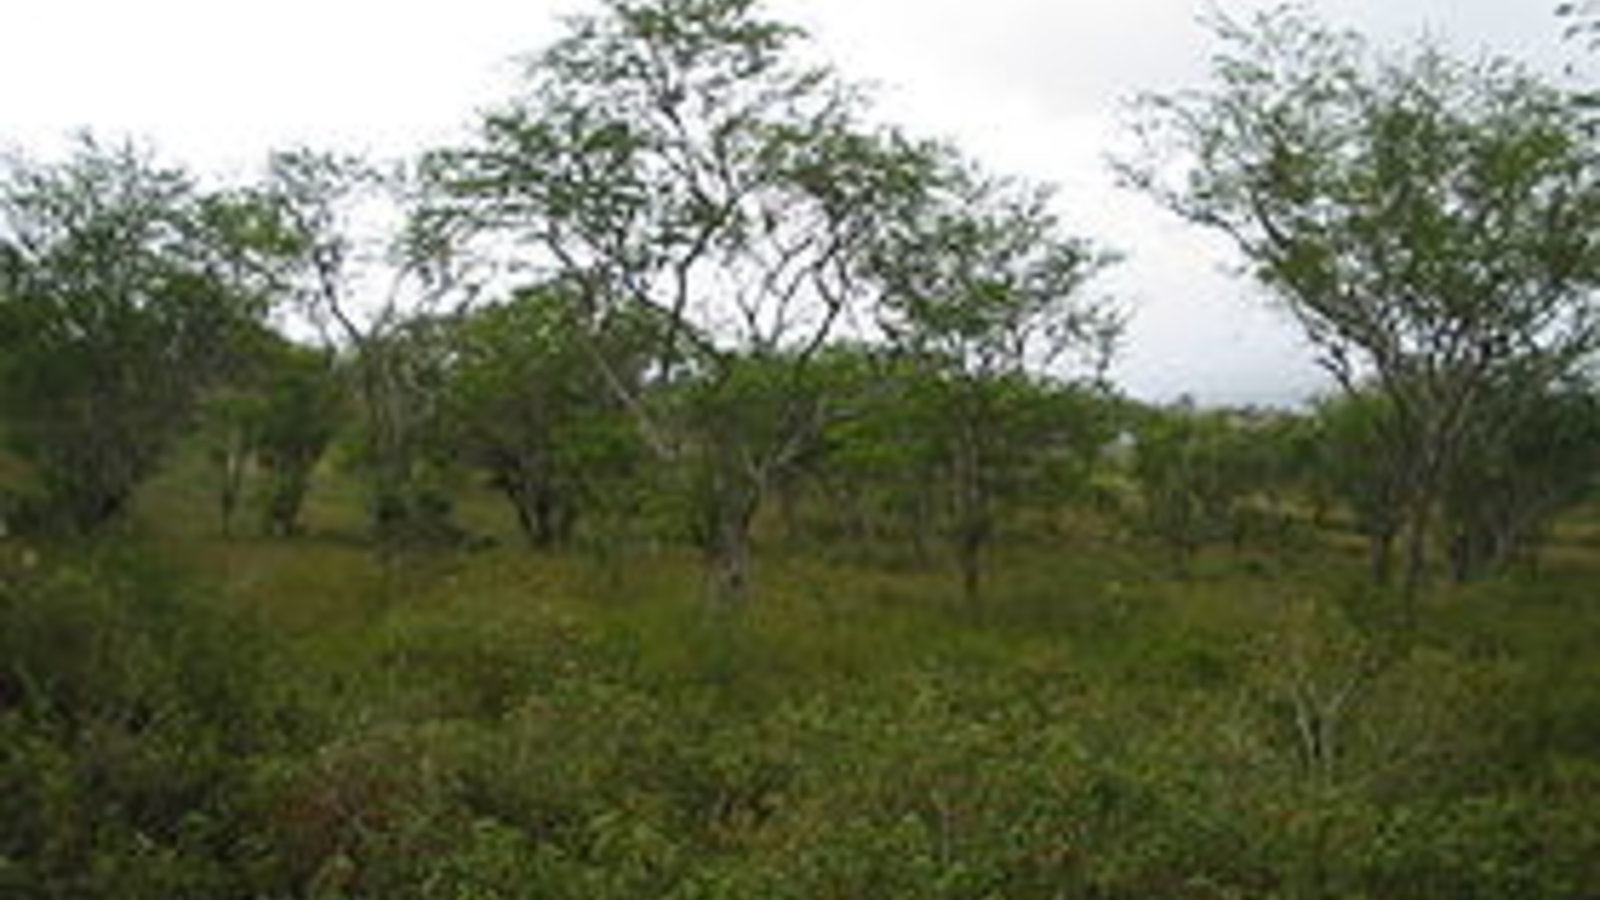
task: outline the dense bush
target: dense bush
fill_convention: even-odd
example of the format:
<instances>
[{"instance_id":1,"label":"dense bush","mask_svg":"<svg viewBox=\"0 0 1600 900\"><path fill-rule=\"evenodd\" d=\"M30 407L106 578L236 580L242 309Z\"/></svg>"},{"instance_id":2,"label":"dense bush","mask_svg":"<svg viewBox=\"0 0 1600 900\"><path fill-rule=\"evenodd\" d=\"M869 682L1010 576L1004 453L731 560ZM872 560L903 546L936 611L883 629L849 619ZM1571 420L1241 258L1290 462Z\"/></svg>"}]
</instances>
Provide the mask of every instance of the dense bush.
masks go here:
<instances>
[{"instance_id":1,"label":"dense bush","mask_svg":"<svg viewBox=\"0 0 1600 900\"><path fill-rule=\"evenodd\" d=\"M295 699L270 637L238 614L211 606L169 573L117 549L101 549L70 564L46 565L0 583L0 767L0 861L0 882L22 887L28 896L209 897L224 895L245 881L261 849L246 816L252 766L305 740L315 730Z\"/></svg>"},{"instance_id":2,"label":"dense bush","mask_svg":"<svg viewBox=\"0 0 1600 900\"><path fill-rule=\"evenodd\" d=\"M105 549L5 577L0 601L0 888L28 897L584 898L884 897L1585 897L1600 889L1600 782L1583 688L1549 700L1551 679L1592 680L1579 656L1462 618L1444 636L1397 644L1359 623L1360 606L1266 591L1257 609L1191 592L1181 607L1136 581L1121 588L1119 619L1045 635L979 631L937 612L858 607L851 627L878 637L811 656L838 626L791 610L740 622L705 623L693 604L643 596L625 609L578 600L558 572L522 581L509 569L486 580L439 574L331 633L293 638L210 598L213 591L125 552Z\"/></svg>"}]
</instances>

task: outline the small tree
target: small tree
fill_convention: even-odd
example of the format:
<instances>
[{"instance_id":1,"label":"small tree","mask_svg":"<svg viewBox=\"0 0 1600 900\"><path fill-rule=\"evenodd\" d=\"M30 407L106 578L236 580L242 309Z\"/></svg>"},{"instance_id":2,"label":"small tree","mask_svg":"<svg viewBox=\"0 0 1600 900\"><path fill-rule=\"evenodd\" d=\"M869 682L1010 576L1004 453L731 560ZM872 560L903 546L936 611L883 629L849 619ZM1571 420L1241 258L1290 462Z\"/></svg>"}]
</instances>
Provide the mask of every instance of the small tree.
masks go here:
<instances>
[{"instance_id":1,"label":"small tree","mask_svg":"<svg viewBox=\"0 0 1600 900\"><path fill-rule=\"evenodd\" d=\"M262 399L259 393L247 387L232 385L209 392L199 406L201 441L217 478L219 526L223 538L233 538L236 513L247 492L249 476L257 449L257 432L262 416Z\"/></svg>"},{"instance_id":2,"label":"small tree","mask_svg":"<svg viewBox=\"0 0 1600 900\"><path fill-rule=\"evenodd\" d=\"M1401 434L1392 423L1393 406L1386 396L1370 391L1355 391L1318 402L1315 413L1315 451L1312 477L1316 490L1342 503L1354 518L1357 529L1368 538L1369 566L1373 581L1379 585L1390 582L1394 563L1394 547L1404 523L1405 455L1391 443Z\"/></svg>"},{"instance_id":3,"label":"small tree","mask_svg":"<svg viewBox=\"0 0 1600 900\"><path fill-rule=\"evenodd\" d=\"M814 453L808 458L805 472L809 485L822 501L819 510L827 536L862 554L882 543L905 544L918 564L929 563L932 542L940 529L939 448L934 438L942 429L937 405L926 397L933 387L925 370L911 361L884 353L882 347L844 346L836 348L830 361L835 380L845 386L842 392L861 398L852 414L829 422Z\"/></svg>"},{"instance_id":4,"label":"small tree","mask_svg":"<svg viewBox=\"0 0 1600 900\"><path fill-rule=\"evenodd\" d=\"M222 536L231 538L238 509L253 494L259 495L265 533L287 536L297 532L300 507L312 472L337 427L342 398L333 368L333 355L295 344L263 325L245 331L224 379L206 393L199 407L199 440L216 472Z\"/></svg>"},{"instance_id":5,"label":"small tree","mask_svg":"<svg viewBox=\"0 0 1600 900\"><path fill-rule=\"evenodd\" d=\"M263 195L268 199L286 243L287 264L281 276L296 304L322 332L328 352L341 349L349 354L354 408L362 422L363 458L373 529L379 540L454 533L441 519L450 503L428 480L428 443L435 435L449 329L472 300L454 260L412 207L408 173L382 171L362 160L301 149L272 155Z\"/></svg>"},{"instance_id":6,"label":"small tree","mask_svg":"<svg viewBox=\"0 0 1600 900\"><path fill-rule=\"evenodd\" d=\"M1188 573L1191 561L1204 544L1228 535L1237 509L1250 485L1242 478L1246 463L1234 427L1225 413L1176 408L1146 410L1138 424L1133 473L1141 490L1143 526L1167 548L1176 572Z\"/></svg>"},{"instance_id":7,"label":"small tree","mask_svg":"<svg viewBox=\"0 0 1600 900\"><path fill-rule=\"evenodd\" d=\"M315 470L337 432L347 405L332 353L285 342L275 344L262 380L254 438L255 459L264 480L260 498L264 529L268 535L291 537L301 533L300 515Z\"/></svg>"},{"instance_id":8,"label":"small tree","mask_svg":"<svg viewBox=\"0 0 1600 900\"><path fill-rule=\"evenodd\" d=\"M42 482L46 520L78 532L94 531L116 518L174 438L187 428L200 393L225 369L242 326L263 313L267 302L259 284L242 278L251 255L271 249L254 243L257 209L242 198L202 194L183 171L162 166L132 146L108 148L85 137L69 160L54 165L9 158L0 177L0 409L4 437Z\"/></svg>"},{"instance_id":9,"label":"small tree","mask_svg":"<svg viewBox=\"0 0 1600 900\"><path fill-rule=\"evenodd\" d=\"M1460 582L1503 568L1520 553L1536 553L1552 516L1589 496L1600 470L1600 401L1586 384L1568 383L1552 387L1539 396L1498 398L1514 423L1476 433L1464 452L1466 462L1446 488L1442 510L1448 536L1452 574Z\"/></svg>"},{"instance_id":10,"label":"small tree","mask_svg":"<svg viewBox=\"0 0 1600 900\"><path fill-rule=\"evenodd\" d=\"M1474 430L1489 428L1487 399L1508 380L1544 385L1570 371L1600 343L1600 324L1589 294L1600 278L1594 235L1600 234L1600 170L1576 109L1563 96L1503 59L1462 64L1429 47L1405 56L1375 61L1355 36L1327 31L1291 10L1264 15L1250 28L1222 22L1213 87L1143 100L1137 125L1147 153L1122 167L1130 180L1185 217L1231 237L1261 282L1286 303L1328 371L1352 392L1368 377L1390 406L1380 449L1393 453L1408 555L1403 583L1408 597L1422 584L1437 504Z\"/></svg>"},{"instance_id":11,"label":"small tree","mask_svg":"<svg viewBox=\"0 0 1600 900\"><path fill-rule=\"evenodd\" d=\"M534 547L548 547L567 541L585 505L603 491L606 483L625 476L642 451L630 421L606 385L590 353L604 354L604 371L625 381L632 391L640 390L655 337L650 321L622 314L603 321L583 318L581 305L555 284L519 292L507 303L482 309L464 321L454 337L454 356L444 403L451 433L468 462L484 471L512 505L524 535Z\"/></svg>"},{"instance_id":12,"label":"small tree","mask_svg":"<svg viewBox=\"0 0 1600 900\"><path fill-rule=\"evenodd\" d=\"M870 266L887 289L879 318L894 350L923 371L927 379L910 394L936 406L935 454L949 486L951 533L969 602L978 601L985 552L994 536L998 506L1057 443L1050 432L1087 425L1053 418L1046 400L1051 393L1033 380L1074 353L1086 359L1091 382L1097 381L1108 361L1121 324L1105 305L1083 297L1083 285L1110 260L1084 241L1064 235L1050 207L1052 195L1044 188L986 177L967 164L946 157L918 204L911 205L876 249Z\"/></svg>"}]
</instances>

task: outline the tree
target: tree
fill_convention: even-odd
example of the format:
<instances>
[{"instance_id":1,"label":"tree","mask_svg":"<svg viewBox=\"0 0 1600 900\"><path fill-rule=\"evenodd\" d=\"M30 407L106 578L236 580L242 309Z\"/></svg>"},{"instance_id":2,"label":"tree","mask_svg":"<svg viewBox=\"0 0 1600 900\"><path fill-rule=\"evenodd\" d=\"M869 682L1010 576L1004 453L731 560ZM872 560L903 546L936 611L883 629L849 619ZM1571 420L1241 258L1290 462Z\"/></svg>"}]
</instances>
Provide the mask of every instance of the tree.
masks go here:
<instances>
[{"instance_id":1,"label":"tree","mask_svg":"<svg viewBox=\"0 0 1600 900\"><path fill-rule=\"evenodd\" d=\"M262 399L258 391L242 384L230 384L207 393L199 403L200 439L217 476L219 527L223 538L233 538L236 513L246 494L251 468L257 449L257 430L263 414Z\"/></svg>"},{"instance_id":2,"label":"tree","mask_svg":"<svg viewBox=\"0 0 1600 900\"><path fill-rule=\"evenodd\" d=\"M1139 420L1132 472L1140 487L1144 526L1168 548L1175 571L1187 574L1191 560L1205 543L1226 535L1234 522L1239 504L1248 489L1246 461L1237 429L1226 412L1203 412L1181 407L1146 410Z\"/></svg>"},{"instance_id":3,"label":"tree","mask_svg":"<svg viewBox=\"0 0 1600 900\"><path fill-rule=\"evenodd\" d=\"M1090 421L1062 419L1058 395L1039 376L1074 352L1088 362L1089 383L1099 382L1122 324L1105 304L1083 297L1083 285L1110 260L1086 242L1063 234L1046 188L987 176L953 156L944 160L917 204L912 203L876 249L870 267L886 288L879 321L892 346L926 375L908 394L931 405L937 425L923 437L949 489L950 530L969 603L979 599L984 554L994 536L999 505L1024 489L1050 452L1063 445L1055 431L1088 428Z\"/></svg>"},{"instance_id":4,"label":"tree","mask_svg":"<svg viewBox=\"0 0 1600 900\"><path fill-rule=\"evenodd\" d=\"M362 160L303 149L273 154L263 194L268 198L286 244L285 284L296 305L322 332L327 349L348 351L361 434L373 529L380 541L454 534L441 519L450 504L430 480L429 442L436 434L448 332L473 299L450 255L408 202L411 189L406 171L385 172Z\"/></svg>"},{"instance_id":5,"label":"tree","mask_svg":"<svg viewBox=\"0 0 1600 900\"><path fill-rule=\"evenodd\" d=\"M297 531L299 511L311 474L337 427L342 396L334 376L333 356L294 343L264 325L241 330L234 356L225 375L205 392L199 404L199 440L216 472L222 536L233 537L236 514L245 501L259 495L265 533L288 537Z\"/></svg>"},{"instance_id":6,"label":"tree","mask_svg":"<svg viewBox=\"0 0 1600 900\"><path fill-rule=\"evenodd\" d=\"M629 305L664 318L649 382L635 386L607 369L605 355L592 347L589 355L653 452L666 463L712 466L706 482L717 496L708 556L715 595L736 606L748 592L752 523L767 495L836 406L826 399L794 392L744 408L750 385L782 370L778 383L800 379L842 323L857 317L873 298L872 284L859 277L862 257L891 210L919 185L922 157L916 147L860 122L858 93L828 71L794 63L798 31L759 16L754 0L609 0L602 15L574 19L569 35L536 59L519 100L484 119L476 145L435 155L431 163L446 229L524 248L522 262L577 287L587 315ZM660 389L692 375L701 385L692 408L676 402L682 393Z\"/></svg>"},{"instance_id":7,"label":"tree","mask_svg":"<svg viewBox=\"0 0 1600 900\"><path fill-rule=\"evenodd\" d=\"M1367 537L1370 569L1374 583L1383 584L1391 580L1395 543L1402 530L1407 471L1404 452L1392 443L1402 434L1393 424L1393 405L1385 394L1369 390L1359 390L1320 400L1315 407L1315 458L1312 477L1318 492L1342 502L1355 519L1355 525Z\"/></svg>"},{"instance_id":8,"label":"tree","mask_svg":"<svg viewBox=\"0 0 1600 900\"><path fill-rule=\"evenodd\" d=\"M0 280L0 406L6 440L42 482L45 508L36 514L48 523L82 533L99 529L122 513L135 487L152 471L166 447L187 427L200 392L227 367L238 332L265 311L268 299L259 282L246 277L259 253L270 256L271 247L258 239L262 211L243 195L203 194L183 171L161 165L133 146L106 147L85 136L70 159L54 165L9 158L0 177Z\"/></svg>"},{"instance_id":9,"label":"tree","mask_svg":"<svg viewBox=\"0 0 1600 900\"><path fill-rule=\"evenodd\" d=\"M1515 419L1505 426L1474 431L1464 453L1467 464L1458 467L1457 476L1446 486L1442 510L1448 536L1452 573L1458 581L1465 581L1507 566L1519 553L1535 553L1553 516L1588 496L1600 471L1600 402L1589 385L1575 381L1552 386L1536 397L1499 396L1492 398L1481 421L1493 421L1505 415Z\"/></svg>"},{"instance_id":10,"label":"tree","mask_svg":"<svg viewBox=\"0 0 1600 900\"><path fill-rule=\"evenodd\" d=\"M264 480L260 504L266 534L292 538L300 532L300 514L315 470L337 432L345 409L347 396L341 388L333 354L286 341L273 343L260 386L258 417L254 425L254 458Z\"/></svg>"},{"instance_id":11,"label":"tree","mask_svg":"<svg viewBox=\"0 0 1600 900\"><path fill-rule=\"evenodd\" d=\"M454 544L466 537L454 522L455 480L462 470L455 448L451 446L447 401L459 317L413 313L397 316L366 335L358 355L351 362L356 389L354 399L358 411L353 460L367 481L372 532L382 553Z\"/></svg>"},{"instance_id":12,"label":"tree","mask_svg":"<svg viewBox=\"0 0 1600 900\"><path fill-rule=\"evenodd\" d=\"M444 401L450 430L465 460L485 471L514 508L521 529L532 546L549 547L567 541L585 504L603 491L606 482L625 477L642 451L624 410L616 402L588 353L597 352L604 356L604 369L637 391L644 378L656 324L635 315L617 315L606 321L585 320L559 284L518 291L509 302L481 309L463 322L454 337L454 358Z\"/></svg>"},{"instance_id":13,"label":"tree","mask_svg":"<svg viewBox=\"0 0 1600 900\"><path fill-rule=\"evenodd\" d=\"M1600 343L1600 325L1589 293L1600 279L1600 256L1594 245L1600 218L1596 159L1575 109L1557 92L1503 59L1462 64L1429 46L1403 56L1375 60L1356 36L1329 32L1291 10L1264 15L1248 28L1224 21L1219 28L1223 44L1211 88L1143 99L1137 127L1146 153L1122 165L1127 178L1181 215L1231 237L1256 275L1302 327L1323 367L1351 392L1368 377L1389 406L1381 445L1394 456L1407 555L1402 587L1409 598L1423 583L1436 507L1474 429L1491 428L1485 402L1502 383L1547 384L1575 368Z\"/></svg>"}]
</instances>

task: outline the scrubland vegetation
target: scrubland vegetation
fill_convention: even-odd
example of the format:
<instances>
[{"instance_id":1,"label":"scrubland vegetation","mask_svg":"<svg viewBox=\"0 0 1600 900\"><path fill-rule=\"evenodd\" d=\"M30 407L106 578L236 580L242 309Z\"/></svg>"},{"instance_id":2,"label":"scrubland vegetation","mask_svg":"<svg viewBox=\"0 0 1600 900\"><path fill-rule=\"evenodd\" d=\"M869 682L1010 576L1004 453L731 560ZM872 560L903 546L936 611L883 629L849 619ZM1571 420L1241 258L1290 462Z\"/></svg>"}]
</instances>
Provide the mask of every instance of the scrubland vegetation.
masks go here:
<instances>
[{"instance_id":1,"label":"scrubland vegetation","mask_svg":"<svg viewBox=\"0 0 1600 900\"><path fill-rule=\"evenodd\" d=\"M1384 55L1293 10L1219 26L1215 79L1201 89L1140 100L1126 182L1234 241L1260 282L1301 326L1337 389L1299 410L1203 409L1130 400L1105 378L1124 320L1092 283L1117 255L1063 229L1052 192L874 120L862 90L799 61L798 34L745 0L613 0L538 58L505 108L483 114L474 138L393 167L302 149L274 155L260 182L215 188L137 148L86 140L66 161L7 160L0 184L0 896L51 898L695 898L1600 897L1599 406L1591 374L1600 340L1600 169L1587 100L1541 83L1510 62L1458 63L1436 48Z\"/></svg>"},{"instance_id":2,"label":"scrubland vegetation","mask_svg":"<svg viewBox=\"0 0 1600 900\"><path fill-rule=\"evenodd\" d=\"M0 614L4 637L3 884L20 897L526 897L1591 896L1599 879L1600 667L1595 656L1596 529L1580 516L1552 544L1542 571L1428 594L1417 631L1401 640L1367 580L1360 546L1330 530L1283 551L1207 544L1180 578L1148 540L1094 520L1005 541L981 609L969 608L947 563L923 568L849 545L763 544L760 599L735 618L707 613L697 559L676 547L607 559L575 550L533 553L516 548L510 516L499 524L506 546L382 559L323 525L341 511L325 506L308 518L309 535L294 541L167 533L157 528L8 565ZM147 504L166 522L209 522L204 499L162 479Z\"/></svg>"}]
</instances>

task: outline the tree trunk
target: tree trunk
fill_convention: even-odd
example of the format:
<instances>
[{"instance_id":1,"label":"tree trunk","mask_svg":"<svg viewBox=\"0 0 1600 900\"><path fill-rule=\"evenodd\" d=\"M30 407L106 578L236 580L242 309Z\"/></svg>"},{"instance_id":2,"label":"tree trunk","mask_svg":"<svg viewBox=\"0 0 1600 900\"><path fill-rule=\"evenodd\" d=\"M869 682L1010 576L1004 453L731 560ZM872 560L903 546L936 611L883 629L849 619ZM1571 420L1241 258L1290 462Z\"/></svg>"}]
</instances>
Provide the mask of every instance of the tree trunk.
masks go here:
<instances>
[{"instance_id":1,"label":"tree trunk","mask_svg":"<svg viewBox=\"0 0 1600 900\"><path fill-rule=\"evenodd\" d=\"M711 473L711 494L708 498L710 519L707 523L707 571L709 600L714 609L728 611L742 609L748 602L751 590L752 534L755 518L768 487L763 479L752 473L737 473L724 469Z\"/></svg>"},{"instance_id":2,"label":"tree trunk","mask_svg":"<svg viewBox=\"0 0 1600 900\"><path fill-rule=\"evenodd\" d=\"M1430 493L1423 492L1412 509L1407 526L1406 543L1406 565L1401 590L1403 609L1403 624L1409 630L1414 629L1417 617L1417 600L1427 581L1428 549L1434 503Z\"/></svg>"},{"instance_id":3,"label":"tree trunk","mask_svg":"<svg viewBox=\"0 0 1600 900\"><path fill-rule=\"evenodd\" d=\"M714 602L719 608L731 610L743 608L748 601L750 590L750 536L747 529L730 523L729 529L719 540L712 566L712 571Z\"/></svg>"},{"instance_id":4,"label":"tree trunk","mask_svg":"<svg viewBox=\"0 0 1600 900\"><path fill-rule=\"evenodd\" d=\"M1388 527L1375 530L1369 537L1369 566L1373 583L1380 587L1388 587L1393 581L1393 547L1395 539L1395 529Z\"/></svg>"},{"instance_id":5,"label":"tree trunk","mask_svg":"<svg viewBox=\"0 0 1600 900\"><path fill-rule=\"evenodd\" d=\"M713 604L719 609L728 610L742 609L749 601L751 586L751 554L753 522L759 503L759 491L753 489L734 499L730 504L719 511L709 562Z\"/></svg>"},{"instance_id":6,"label":"tree trunk","mask_svg":"<svg viewBox=\"0 0 1600 900\"><path fill-rule=\"evenodd\" d=\"M931 564L930 544L934 543L929 533L931 524L937 521L933 503L926 489L919 489L915 494L912 503L913 516L910 524L910 537L914 562L919 570L927 570Z\"/></svg>"},{"instance_id":7,"label":"tree trunk","mask_svg":"<svg viewBox=\"0 0 1600 900\"><path fill-rule=\"evenodd\" d=\"M535 528L535 537L537 545L546 549L554 547L561 543L564 537L563 517L558 492L551 487L547 480L542 479L532 486L533 515Z\"/></svg>"},{"instance_id":8,"label":"tree trunk","mask_svg":"<svg viewBox=\"0 0 1600 900\"><path fill-rule=\"evenodd\" d=\"M294 461L269 474L272 487L266 510L266 532L272 536L286 538L294 537L300 533L300 516L309 487L311 464Z\"/></svg>"},{"instance_id":9,"label":"tree trunk","mask_svg":"<svg viewBox=\"0 0 1600 900\"><path fill-rule=\"evenodd\" d=\"M963 530L958 542L958 556L962 577L963 599L968 609L975 613L981 609L982 577L982 558L985 541L982 526L970 522Z\"/></svg>"},{"instance_id":10,"label":"tree trunk","mask_svg":"<svg viewBox=\"0 0 1600 900\"><path fill-rule=\"evenodd\" d=\"M529 505L519 491L509 488L506 493L514 508L519 528L529 548L538 549L540 545L535 520Z\"/></svg>"},{"instance_id":11,"label":"tree trunk","mask_svg":"<svg viewBox=\"0 0 1600 900\"><path fill-rule=\"evenodd\" d=\"M980 611L983 554L992 534L991 493L987 478L985 453L978 427L981 416L973 415L962 423L955 470L956 484L957 551L962 573L963 598L968 608L976 615Z\"/></svg>"},{"instance_id":12,"label":"tree trunk","mask_svg":"<svg viewBox=\"0 0 1600 900\"><path fill-rule=\"evenodd\" d=\"M232 450L224 453L224 457L220 462L222 469L222 481L219 498L220 530L223 538L230 540L233 536L233 521L242 489L243 469Z\"/></svg>"},{"instance_id":13,"label":"tree trunk","mask_svg":"<svg viewBox=\"0 0 1600 900\"><path fill-rule=\"evenodd\" d=\"M1472 581L1478 575L1486 553L1480 545L1480 536L1472 525L1460 527L1451 538L1449 548L1449 557L1452 580L1459 585Z\"/></svg>"}]
</instances>

